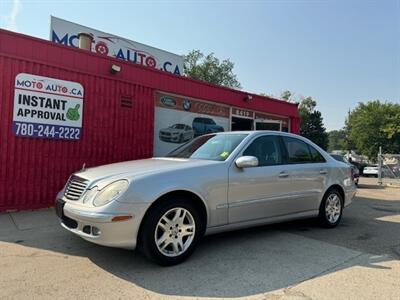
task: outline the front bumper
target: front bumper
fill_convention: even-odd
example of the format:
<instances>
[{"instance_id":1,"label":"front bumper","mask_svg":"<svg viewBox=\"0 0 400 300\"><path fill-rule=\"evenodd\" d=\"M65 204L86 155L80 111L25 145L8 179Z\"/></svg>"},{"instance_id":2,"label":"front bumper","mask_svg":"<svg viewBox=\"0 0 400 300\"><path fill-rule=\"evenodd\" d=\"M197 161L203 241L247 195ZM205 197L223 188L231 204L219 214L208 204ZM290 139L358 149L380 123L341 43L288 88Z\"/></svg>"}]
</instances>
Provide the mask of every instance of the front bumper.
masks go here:
<instances>
[{"instance_id":1,"label":"front bumper","mask_svg":"<svg viewBox=\"0 0 400 300\"><path fill-rule=\"evenodd\" d=\"M58 215L62 226L69 231L77 235L86 240L100 245L114 247L132 249L136 248L138 231L143 216L149 205L146 203L137 203L133 204L121 203L115 203L106 210L108 204L103 208L84 207L71 201L66 202L62 199L57 199L57 202L64 202L60 216L60 204L57 204ZM123 221L112 221L114 217L126 216L129 215L133 217Z\"/></svg>"}]
</instances>

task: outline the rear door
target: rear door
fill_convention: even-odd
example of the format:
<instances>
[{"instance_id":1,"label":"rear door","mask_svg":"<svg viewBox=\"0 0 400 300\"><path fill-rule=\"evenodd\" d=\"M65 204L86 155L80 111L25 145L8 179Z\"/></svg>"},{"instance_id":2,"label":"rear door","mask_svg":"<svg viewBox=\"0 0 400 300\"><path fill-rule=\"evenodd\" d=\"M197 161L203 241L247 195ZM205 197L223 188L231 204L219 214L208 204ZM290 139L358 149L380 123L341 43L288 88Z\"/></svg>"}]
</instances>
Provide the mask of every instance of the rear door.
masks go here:
<instances>
[{"instance_id":1,"label":"rear door","mask_svg":"<svg viewBox=\"0 0 400 300\"><path fill-rule=\"evenodd\" d=\"M291 180L291 191L297 196L292 199L290 209L293 212L301 212L319 209L319 204L325 187L328 173L327 164L324 158L314 147L303 141L297 138L285 136L282 136L282 140L286 151L286 160L288 164L288 174Z\"/></svg>"}]
</instances>

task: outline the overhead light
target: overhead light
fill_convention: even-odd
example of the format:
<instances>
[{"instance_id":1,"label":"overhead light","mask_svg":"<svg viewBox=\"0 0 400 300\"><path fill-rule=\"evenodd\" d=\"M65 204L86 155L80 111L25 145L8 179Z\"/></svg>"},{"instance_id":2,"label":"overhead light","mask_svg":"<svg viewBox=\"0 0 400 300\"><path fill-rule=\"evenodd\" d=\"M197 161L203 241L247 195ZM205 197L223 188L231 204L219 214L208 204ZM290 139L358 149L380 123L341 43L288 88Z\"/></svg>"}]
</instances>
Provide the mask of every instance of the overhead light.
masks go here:
<instances>
[{"instance_id":1,"label":"overhead light","mask_svg":"<svg viewBox=\"0 0 400 300\"><path fill-rule=\"evenodd\" d=\"M111 74L116 74L120 72L121 71L121 67L117 65L113 64L111 67L111 71L110 69Z\"/></svg>"}]
</instances>

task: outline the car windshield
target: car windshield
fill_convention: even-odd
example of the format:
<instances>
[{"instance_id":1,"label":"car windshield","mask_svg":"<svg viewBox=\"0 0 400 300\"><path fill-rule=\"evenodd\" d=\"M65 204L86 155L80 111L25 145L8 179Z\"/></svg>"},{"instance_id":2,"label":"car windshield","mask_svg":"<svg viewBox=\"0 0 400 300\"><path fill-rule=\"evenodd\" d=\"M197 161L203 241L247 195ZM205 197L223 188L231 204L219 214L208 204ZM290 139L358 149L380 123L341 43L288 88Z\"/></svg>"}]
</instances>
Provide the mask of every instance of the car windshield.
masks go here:
<instances>
[{"instance_id":1,"label":"car windshield","mask_svg":"<svg viewBox=\"0 0 400 300\"><path fill-rule=\"evenodd\" d=\"M171 128L176 129L184 129L185 125L183 124L175 124L171 126Z\"/></svg>"},{"instance_id":2,"label":"car windshield","mask_svg":"<svg viewBox=\"0 0 400 300\"><path fill-rule=\"evenodd\" d=\"M212 134L208 135L201 136L185 144L168 154L167 157L184 158L189 158L222 161L226 160L229 156L247 135L245 134Z\"/></svg>"}]
</instances>

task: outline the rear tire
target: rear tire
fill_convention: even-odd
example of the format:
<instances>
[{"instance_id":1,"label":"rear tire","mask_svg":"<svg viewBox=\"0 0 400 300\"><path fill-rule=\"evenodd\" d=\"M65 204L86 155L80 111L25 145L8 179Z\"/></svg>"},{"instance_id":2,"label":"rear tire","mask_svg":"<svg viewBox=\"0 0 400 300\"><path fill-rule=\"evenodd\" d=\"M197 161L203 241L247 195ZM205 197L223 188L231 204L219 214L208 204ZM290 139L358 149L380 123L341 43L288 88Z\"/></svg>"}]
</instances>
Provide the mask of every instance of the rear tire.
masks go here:
<instances>
[{"instance_id":1,"label":"rear tire","mask_svg":"<svg viewBox=\"0 0 400 300\"><path fill-rule=\"evenodd\" d=\"M146 257L160 265L165 266L169 266L178 264L184 261L193 253L198 242L201 238L204 232L205 226L202 221L201 215L195 205L194 205L182 196L174 196L176 197L164 199L149 212L143 221L140 237L140 248Z\"/></svg>"},{"instance_id":2,"label":"rear tire","mask_svg":"<svg viewBox=\"0 0 400 300\"><path fill-rule=\"evenodd\" d=\"M333 228L337 226L340 222L342 217L343 210L344 200L341 194L337 189L334 188L327 191L321 203L319 211L319 220L321 225L326 228Z\"/></svg>"}]
</instances>

